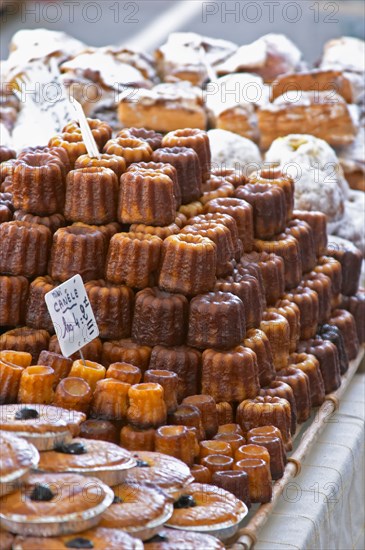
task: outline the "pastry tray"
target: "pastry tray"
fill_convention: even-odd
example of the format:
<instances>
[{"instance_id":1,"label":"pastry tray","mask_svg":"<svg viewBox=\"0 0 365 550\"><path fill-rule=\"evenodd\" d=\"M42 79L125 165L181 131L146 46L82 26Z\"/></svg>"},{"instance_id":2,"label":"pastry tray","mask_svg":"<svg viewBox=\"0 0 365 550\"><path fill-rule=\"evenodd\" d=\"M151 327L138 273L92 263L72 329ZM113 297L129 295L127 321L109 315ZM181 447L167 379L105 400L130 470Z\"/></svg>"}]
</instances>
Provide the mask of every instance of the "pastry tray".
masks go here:
<instances>
[{"instance_id":1,"label":"pastry tray","mask_svg":"<svg viewBox=\"0 0 365 550\"><path fill-rule=\"evenodd\" d=\"M314 409L309 419L304 423L298 426L296 433L293 437L294 449L288 455L288 460L283 477L273 483L273 489L272 500L266 504L253 506L246 517L241 524L240 528L233 540L231 539L229 548L233 550L249 550L254 547L258 532L265 524L269 518L280 498L285 487L289 481L300 473L300 465L310 452L316 440L327 424L329 419L335 412L338 409L340 400L344 394L358 369L364 357L365 349L365 345L362 345L357 357L351 362L347 371L341 378L341 386L334 392L327 395L323 404L319 407Z\"/></svg>"}]
</instances>

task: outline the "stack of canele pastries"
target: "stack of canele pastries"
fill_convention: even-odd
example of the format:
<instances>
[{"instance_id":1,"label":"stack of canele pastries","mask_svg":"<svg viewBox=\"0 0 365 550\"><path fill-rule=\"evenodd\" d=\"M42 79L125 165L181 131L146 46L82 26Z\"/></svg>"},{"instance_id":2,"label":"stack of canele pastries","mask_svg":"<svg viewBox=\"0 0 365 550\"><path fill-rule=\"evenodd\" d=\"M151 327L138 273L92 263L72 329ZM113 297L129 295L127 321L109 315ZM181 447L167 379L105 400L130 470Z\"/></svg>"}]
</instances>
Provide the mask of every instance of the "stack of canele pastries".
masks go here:
<instances>
[{"instance_id":1,"label":"stack of canele pastries","mask_svg":"<svg viewBox=\"0 0 365 550\"><path fill-rule=\"evenodd\" d=\"M26 514L31 509L43 514L54 497L49 491L49 477L85 474L99 478L106 496L114 485L114 503L107 503L84 538L94 546L76 546L70 533L90 527L84 523L43 532L43 536L64 536L52 548L113 548L112 542L100 547L104 530L131 525L143 508L153 508L154 529L142 529L141 539L155 535L146 548L176 548L179 540L188 540L191 548L223 548L218 540L189 532L189 528L214 532L223 524L237 525L244 514L242 504L270 502L272 481L281 477L296 428L341 384L341 377L365 340L365 292L358 288L362 256L356 248L327 248L326 217L320 212L293 211L294 182L273 166L252 174L248 179L236 170L211 170L209 141L204 130L186 128L163 135L146 129L125 128L114 137L108 123L87 119L101 154L99 158L89 157L77 123L69 124L44 147L29 148L16 155L1 147L0 246L0 428L15 461L14 434L19 433L40 450L40 459L27 464L33 473L15 485L0 514L1 525L18 535L35 535L31 528L18 528L3 519L11 510ZM63 358L43 296L78 272L82 276L101 335L83 348L84 362L78 354ZM45 545L18 536L14 548L51 548ZM18 504L24 486L28 486L29 507ZM164 523L186 531L168 531L155 537ZM139 548L137 541L124 547Z\"/></svg>"}]
</instances>

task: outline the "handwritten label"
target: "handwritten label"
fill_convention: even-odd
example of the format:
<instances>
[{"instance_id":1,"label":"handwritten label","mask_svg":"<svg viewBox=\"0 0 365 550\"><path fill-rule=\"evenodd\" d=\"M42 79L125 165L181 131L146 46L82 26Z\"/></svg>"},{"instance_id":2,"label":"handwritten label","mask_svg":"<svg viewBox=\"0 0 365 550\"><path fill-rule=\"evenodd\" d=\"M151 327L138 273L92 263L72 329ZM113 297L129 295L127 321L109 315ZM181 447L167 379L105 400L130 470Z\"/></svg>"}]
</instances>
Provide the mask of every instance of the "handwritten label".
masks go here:
<instances>
[{"instance_id":1,"label":"handwritten label","mask_svg":"<svg viewBox=\"0 0 365 550\"><path fill-rule=\"evenodd\" d=\"M68 357L96 338L100 334L81 276L76 275L60 285L45 295L45 301L53 323L62 353L66 357Z\"/></svg>"},{"instance_id":2,"label":"handwritten label","mask_svg":"<svg viewBox=\"0 0 365 550\"><path fill-rule=\"evenodd\" d=\"M81 105L76 99L73 99L72 104L75 110L76 116L79 123L83 139L89 156L92 157L100 158L100 153L89 125Z\"/></svg>"}]
</instances>

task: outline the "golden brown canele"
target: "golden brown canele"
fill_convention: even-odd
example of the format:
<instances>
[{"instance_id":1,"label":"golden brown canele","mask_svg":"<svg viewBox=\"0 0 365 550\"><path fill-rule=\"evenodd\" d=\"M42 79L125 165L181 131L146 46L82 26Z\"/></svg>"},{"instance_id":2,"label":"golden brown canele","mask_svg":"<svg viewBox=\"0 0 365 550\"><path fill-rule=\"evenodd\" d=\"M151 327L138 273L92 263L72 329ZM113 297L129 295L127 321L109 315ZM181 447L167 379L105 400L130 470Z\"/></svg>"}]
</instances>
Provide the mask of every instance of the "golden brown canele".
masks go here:
<instances>
[{"instance_id":1,"label":"golden brown canele","mask_svg":"<svg viewBox=\"0 0 365 550\"><path fill-rule=\"evenodd\" d=\"M164 172L150 169L152 170L132 171L127 171L121 176L119 193L118 216L119 221L123 223L142 223L148 225L162 226L171 224L175 220L177 204L174 191L174 181Z\"/></svg>"},{"instance_id":2,"label":"golden brown canele","mask_svg":"<svg viewBox=\"0 0 365 550\"><path fill-rule=\"evenodd\" d=\"M87 343L82 349L82 353L85 359L96 362L100 362L103 346L102 341L98 338L94 338L91 342ZM56 353L61 354L61 351L57 337L57 335L51 336L48 349L52 352ZM72 354L71 359L74 361L81 358L80 352L79 351Z\"/></svg>"},{"instance_id":3,"label":"golden brown canele","mask_svg":"<svg viewBox=\"0 0 365 550\"><path fill-rule=\"evenodd\" d=\"M173 192L175 200L175 211L181 206L181 192L180 187L178 181L176 168L172 165L168 163L149 161L151 162L143 162L135 163L129 166L128 172L139 172L146 173L146 175L152 174L154 175L160 174L168 176L172 180L173 184Z\"/></svg>"},{"instance_id":4,"label":"golden brown canele","mask_svg":"<svg viewBox=\"0 0 365 550\"><path fill-rule=\"evenodd\" d=\"M272 312L278 313L286 318L289 324L290 332L290 349L289 347L291 353L295 351L298 342L300 338L300 309L295 303L284 299L277 302L276 307L268 308L267 311Z\"/></svg>"},{"instance_id":5,"label":"golden brown canele","mask_svg":"<svg viewBox=\"0 0 365 550\"><path fill-rule=\"evenodd\" d=\"M246 333L243 343L246 348L250 348L256 355L257 361L259 382L261 387L268 385L275 377L275 371L270 343L269 339L263 331L259 329L249 329Z\"/></svg>"},{"instance_id":6,"label":"golden brown canele","mask_svg":"<svg viewBox=\"0 0 365 550\"><path fill-rule=\"evenodd\" d=\"M296 430L297 424L297 418L296 403L293 390L286 382L275 379L269 386L260 389L260 396L264 397L269 396L274 397L278 397L287 400L290 406L291 421L290 428L291 434L294 435Z\"/></svg>"},{"instance_id":7,"label":"golden brown canele","mask_svg":"<svg viewBox=\"0 0 365 550\"><path fill-rule=\"evenodd\" d=\"M112 378L106 378L98 381L96 384L91 405L90 416L94 418L115 421L125 420L126 418L128 406L128 392L131 386L128 384Z\"/></svg>"},{"instance_id":8,"label":"golden brown canele","mask_svg":"<svg viewBox=\"0 0 365 550\"><path fill-rule=\"evenodd\" d=\"M283 299L288 301L297 305L300 311L300 336L302 340L306 340L315 336L318 327L319 313L319 300L316 291L301 285L294 289L284 295Z\"/></svg>"},{"instance_id":9,"label":"golden brown canele","mask_svg":"<svg viewBox=\"0 0 365 550\"><path fill-rule=\"evenodd\" d=\"M144 140L133 137L117 137L109 140L105 145L103 149L103 153L112 154L123 157L128 165L129 165L135 162L148 162L151 160L152 150L149 144Z\"/></svg>"},{"instance_id":10,"label":"golden brown canele","mask_svg":"<svg viewBox=\"0 0 365 550\"><path fill-rule=\"evenodd\" d=\"M46 227L41 225L24 222L13 221L0 224L0 273L12 275L22 275L29 278L45 274L47 270L47 264L51 246L52 236L50 230Z\"/></svg>"},{"instance_id":11,"label":"golden brown canele","mask_svg":"<svg viewBox=\"0 0 365 550\"><path fill-rule=\"evenodd\" d=\"M224 179L214 176L212 176L202 184L202 195L200 199L203 205L214 199L232 197L234 193L234 186L230 183Z\"/></svg>"},{"instance_id":12,"label":"golden brown canele","mask_svg":"<svg viewBox=\"0 0 365 550\"><path fill-rule=\"evenodd\" d=\"M165 241L154 235L139 233L118 233L112 237L109 246L105 271L107 280L116 284L124 284L132 288L143 288L154 285L155 280L160 263L162 245Z\"/></svg>"},{"instance_id":13,"label":"golden brown canele","mask_svg":"<svg viewBox=\"0 0 365 550\"><path fill-rule=\"evenodd\" d=\"M212 477L212 484L225 490L230 492L240 500L245 503L248 508L249 508L251 504L250 500L249 491L248 476L246 472L242 470L231 470L227 471L215 472Z\"/></svg>"},{"instance_id":14,"label":"golden brown canele","mask_svg":"<svg viewBox=\"0 0 365 550\"><path fill-rule=\"evenodd\" d=\"M199 295L193 298L190 303L188 329L187 341L188 345L201 349L210 348L225 349L229 349L239 345L243 338L246 330L244 305L238 296L228 292L221 292L217 291Z\"/></svg>"},{"instance_id":15,"label":"golden brown canele","mask_svg":"<svg viewBox=\"0 0 365 550\"><path fill-rule=\"evenodd\" d=\"M293 391L296 404L297 416L297 422L300 423L304 422L309 418L311 410L311 405L310 386L309 379L305 372L292 366L290 366L277 372L277 380L285 382L290 385Z\"/></svg>"},{"instance_id":16,"label":"golden brown canele","mask_svg":"<svg viewBox=\"0 0 365 550\"><path fill-rule=\"evenodd\" d=\"M22 276L12 276L0 275L0 326L13 326L20 325L24 322L25 314L25 306L29 290L29 284L27 279Z\"/></svg>"},{"instance_id":17,"label":"golden brown canele","mask_svg":"<svg viewBox=\"0 0 365 550\"><path fill-rule=\"evenodd\" d=\"M182 205L179 209L179 213L183 214L186 218L187 219L189 219L195 216L197 216L203 213L204 208L202 204L199 200L197 200L186 204L182 204Z\"/></svg>"},{"instance_id":18,"label":"golden brown canele","mask_svg":"<svg viewBox=\"0 0 365 550\"><path fill-rule=\"evenodd\" d=\"M187 396L197 394L200 388L201 370L201 353L196 349L186 346L164 347L166 346L155 346L152 350L149 366L149 369L174 371L178 376L177 397L179 403Z\"/></svg>"},{"instance_id":19,"label":"golden brown canele","mask_svg":"<svg viewBox=\"0 0 365 550\"><path fill-rule=\"evenodd\" d=\"M335 390L340 386L341 382L339 358L338 352L336 346L332 342L323 340L319 338L312 338L314 339L304 340L298 343L298 353L307 353L315 356L318 360L324 384L325 392L327 394Z\"/></svg>"},{"instance_id":20,"label":"golden brown canele","mask_svg":"<svg viewBox=\"0 0 365 550\"><path fill-rule=\"evenodd\" d=\"M49 229L53 235L59 228L66 226L66 221L63 214L57 213L52 214L48 216L40 216L29 213L22 210L16 210L14 213L13 220L18 221L38 224L43 225Z\"/></svg>"},{"instance_id":21,"label":"golden brown canele","mask_svg":"<svg viewBox=\"0 0 365 550\"><path fill-rule=\"evenodd\" d=\"M86 283L85 287L99 330L100 337L106 339L116 339L129 337L131 333L132 320L134 301L134 293L129 287L120 285L115 285L100 279Z\"/></svg>"},{"instance_id":22,"label":"golden brown canele","mask_svg":"<svg viewBox=\"0 0 365 550\"><path fill-rule=\"evenodd\" d=\"M107 168L99 167L87 167L70 171L67 176L66 181L66 195L65 200L64 215L67 220L75 222L77 221L89 224L98 224L100 225L110 223L116 219L117 209L118 181L117 177L113 171Z\"/></svg>"},{"instance_id":23,"label":"golden brown canele","mask_svg":"<svg viewBox=\"0 0 365 550\"><path fill-rule=\"evenodd\" d=\"M58 230L54 235L49 266L49 273L53 279L63 282L77 274L80 274L84 282L96 279L102 278L104 271L106 248L104 236L100 231L85 227L79 226L69 226Z\"/></svg>"},{"instance_id":24,"label":"golden brown canele","mask_svg":"<svg viewBox=\"0 0 365 550\"><path fill-rule=\"evenodd\" d=\"M320 406L323 402L325 398L325 389L319 363L315 356L307 353L292 353L289 357L289 365L301 370L308 376L311 401L312 407Z\"/></svg>"},{"instance_id":25,"label":"golden brown canele","mask_svg":"<svg viewBox=\"0 0 365 550\"><path fill-rule=\"evenodd\" d=\"M162 134L149 129L143 128L131 127L129 128L125 128L118 132L118 137L132 137L146 141L152 149L154 151L160 148L163 136Z\"/></svg>"},{"instance_id":26,"label":"golden brown canele","mask_svg":"<svg viewBox=\"0 0 365 550\"><path fill-rule=\"evenodd\" d=\"M273 253L263 252L256 253L253 259L257 264L261 271L266 300L268 305L274 305L283 295L285 291L285 266L283 258Z\"/></svg>"},{"instance_id":27,"label":"golden brown canele","mask_svg":"<svg viewBox=\"0 0 365 550\"><path fill-rule=\"evenodd\" d=\"M54 156L47 153L28 153L14 163L14 170L12 178L12 186L13 202L15 209L23 210L35 214L43 216L52 214L63 211L65 196L65 180L63 171L60 160Z\"/></svg>"},{"instance_id":28,"label":"golden brown canele","mask_svg":"<svg viewBox=\"0 0 365 550\"><path fill-rule=\"evenodd\" d=\"M104 379L105 377L106 370L104 366L94 361L86 360L79 359L74 361L71 369L69 375L71 377L78 377L84 379L89 385L93 393L94 392L98 381Z\"/></svg>"},{"instance_id":29,"label":"golden brown canele","mask_svg":"<svg viewBox=\"0 0 365 550\"><path fill-rule=\"evenodd\" d=\"M237 261L241 256L243 248L242 244L239 238L237 224L234 218L230 215L224 214L220 212L206 212L205 214L201 214L193 217L189 219L185 225L192 225L209 222L208 223L214 222L223 225L229 229L232 241L233 247L234 257Z\"/></svg>"},{"instance_id":30,"label":"golden brown canele","mask_svg":"<svg viewBox=\"0 0 365 550\"><path fill-rule=\"evenodd\" d=\"M182 425L195 430L196 436L198 441L204 440L206 436L202 421L202 415L199 408L193 405L184 404L180 404L173 412L168 415L168 423L176 426Z\"/></svg>"},{"instance_id":31,"label":"golden brown canele","mask_svg":"<svg viewBox=\"0 0 365 550\"><path fill-rule=\"evenodd\" d=\"M144 374L144 382L156 383L161 385L164 391L164 399L168 415L172 413L177 409L178 405L177 399L178 375L172 371L166 370L160 370L148 369Z\"/></svg>"},{"instance_id":32,"label":"golden brown canele","mask_svg":"<svg viewBox=\"0 0 365 550\"><path fill-rule=\"evenodd\" d=\"M202 174L198 155L192 148L186 147L162 147L153 152L151 159L155 162L159 162L168 163L175 167L177 174L177 180L180 188L182 204L186 204L198 200L202 194Z\"/></svg>"},{"instance_id":33,"label":"golden brown canele","mask_svg":"<svg viewBox=\"0 0 365 550\"><path fill-rule=\"evenodd\" d=\"M131 386L128 392L129 402L129 406L127 410L127 419L129 423L138 428L156 428L162 425L166 424L167 414L166 404L163 398L164 392L163 388L159 384L153 383L142 383Z\"/></svg>"},{"instance_id":34,"label":"golden brown canele","mask_svg":"<svg viewBox=\"0 0 365 550\"><path fill-rule=\"evenodd\" d=\"M202 465L203 464L194 464L190 469L192 475L194 479L194 482L199 483L210 483L212 479L211 473L207 467Z\"/></svg>"},{"instance_id":35,"label":"golden brown canele","mask_svg":"<svg viewBox=\"0 0 365 550\"><path fill-rule=\"evenodd\" d=\"M294 220L289 221L286 228L285 233L294 237L298 241L303 273L311 271L315 266L317 262L314 241L313 231L307 222L300 220L292 219Z\"/></svg>"},{"instance_id":36,"label":"golden brown canele","mask_svg":"<svg viewBox=\"0 0 365 550\"><path fill-rule=\"evenodd\" d=\"M156 452L160 452L181 460L190 467L193 465L196 454L197 441L196 436L193 430L183 425L165 425L167 426L162 426L156 430L155 443Z\"/></svg>"},{"instance_id":37,"label":"golden brown canele","mask_svg":"<svg viewBox=\"0 0 365 550\"><path fill-rule=\"evenodd\" d=\"M245 399L253 398L258 395L260 388L258 376L258 370L256 354L251 349L241 346L237 346L231 350L224 352L220 352L212 349L208 349L203 352L202 379L202 393L212 396L218 404L220 401L234 402L240 402Z\"/></svg>"},{"instance_id":38,"label":"golden brown canele","mask_svg":"<svg viewBox=\"0 0 365 550\"><path fill-rule=\"evenodd\" d=\"M335 345L338 352L339 359L340 371L341 375L346 373L347 369L348 371L349 363L348 351L345 345L345 341L344 336L340 330L336 325L329 324L325 324L320 327L317 335L320 336L321 339L330 341Z\"/></svg>"},{"instance_id":39,"label":"golden brown canele","mask_svg":"<svg viewBox=\"0 0 365 550\"><path fill-rule=\"evenodd\" d=\"M256 435L253 433L248 432L247 436L248 440L248 443L255 445L264 447L268 452L270 457L270 466L271 476L273 480L278 479L282 477L284 473L285 463L285 458L284 451L281 438L277 436L271 435Z\"/></svg>"},{"instance_id":40,"label":"golden brown canele","mask_svg":"<svg viewBox=\"0 0 365 550\"><path fill-rule=\"evenodd\" d=\"M217 433L218 429L218 418L215 401L213 397L209 395L199 394L201 395L194 395L186 397L183 401L183 405L191 405L196 407L200 410L201 414L203 427L205 431L207 439L211 439Z\"/></svg>"},{"instance_id":41,"label":"golden brown canele","mask_svg":"<svg viewBox=\"0 0 365 550\"><path fill-rule=\"evenodd\" d=\"M318 320L319 324L326 323L329 319L331 314L332 292L332 286L331 279L327 276L322 273L318 273L313 271L305 275L302 280L301 285L302 285L313 290L317 293L318 297L318 304L319 308L318 315Z\"/></svg>"},{"instance_id":42,"label":"golden brown canele","mask_svg":"<svg viewBox=\"0 0 365 550\"><path fill-rule=\"evenodd\" d=\"M264 166L262 169L250 175L249 182L256 183L276 185L284 190L287 210L286 220L289 221L292 217L294 205L294 180L288 175L283 173L279 167L270 165Z\"/></svg>"},{"instance_id":43,"label":"golden brown canele","mask_svg":"<svg viewBox=\"0 0 365 550\"><path fill-rule=\"evenodd\" d=\"M186 147L194 149L198 156L202 172L202 180L205 181L209 178L210 174L211 153L210 148L209 139L206 132L197 128L186 128L173 131L165 135L162 141L162 147Z\"/></svg>"},{"instance_id":44,"label":"golden brown canele","mask_svg":"<svg viewBox=\"0 0 365 550\"><path fill-rule=\"evenodd\" d=\"M266 396L264 397L260 396L252 400L245 400L238 406L237 413L237 421L241 426L245 433L255 427L270 425L277 427L280 431L282 435L284 445L287 450L290 450L292 446L290 431L291 419L290 405L287 400L277 397Z\"/></svg>"},{"instance_id":45,"label":"golden brown canele","mask_svg":"<svg viewBox=\"0 0 365 550\"><path fill-rule=\"evenodd\" d=\"M234 415L232 405L228 402L218 402L220 403L216 403L216 407L218 419L218 425L222 425L233 422Z\"/></svg>"},{"instance_id":46,"label":"golden brown canele","mask_svg":"<svg viewBox=\"0 0 365 550\"><path fill-rule=\"evenodd\" d=\"M253 221L253 208L249 203L239 198L231 197L224 198L218 198L211 200L205 204L204 211L208 213L220 213L232 216L236 222L238 230L238 235L242 243L244 252L248 252L252 251L253 245L254 226Z\"/></svg>"},{"instance_id":47,"label":"golden brown canele","mask_svg":"<svg viewBox=\"0 0 365 550\"><path fill-rule=\"evenodd\" d=\"M60 380L68 376L72 366L72 359L64 357L63 355L48 351L49 350L42 350L38 358L37 363L39 365L49 366L53 369L55 378L55 383L58 384Z\"/></svg>"},{"instance_id":48,"label":"golden brown canele","mask_svg":"<svg viewBox=\"0 0 365 550\"><path fill-rule=\"evenodd\" d=\"M265 311L263 315L263 320L261 321L260 328L265 333L269 340L272 353L274 366L276 370L279 370L286 367L288 363L288 359L290 348L290 326L286 318L278 313L269 311Z\"/></svg>"},{"instance_id":49,"label":"golden brown canele","mask_svg":"<svg viewBox=\"0 0 365 550\"><path fill-rule=\"evenodd\" d=\"M343 296L341 306L341 308L349 311L353 316L355 320L359 342L362 345L365 341L365 294L364 289L360 289L355 295L350 297L346 296Z\"/></svg>"},{"instance_id":50,"label":"golden brown canele","mask_svg":"<svg viewBox=\"0 0 365 550\"><path fill-rule=\"evenodd\" d=\"M264 239L269 238L276 234L280 233L285 227L287 215L287 210L284 190L282 188L268 184L254 183L249 183L239 187L235 190L235 197L250 203L253 209L254 233L255 237L259 239Z\"/></svg>"},{"instance_id":51,"label":"golden brown canele","mask_svg":"<svg viewBox=\"0 0 365 550\"><path fill-rule=\"evenodd\" d=\"M356 358L360 348L357 332L355 320L351 313L343 309L337 309L332 312L332 314L328 324L333 325L339 329L344 339L344 343L347 354L350 361Z\"/></svg>"},{"instance_id":52,"label":"golden brown canele","mask_svg":"<svg viewBox=\"0 0 365 550\"><path fill-rule=\"evenodd\" d=\"M80 425L80 432L79 436L82 438L87 439L106 441L117 444L119 443L119 431L117 427L113 422L105 420L92 419L88 419Z\"/></svg>"},{"instance_id":53,"label":"golden brown canele","mask_svg":"<svg viewBox=\"0 0 365 550\"><path fill-rule=\"evenodd\" d=\"M130 363L122 362L117 362L110 364L106 372L106 378L114 378L121 381L132 385L140 382L142 377L142 373L139 367L135 366Z\"/></svg>"},{"instance_id":54,"label":"golden brown canele","mask_svg":"<svg viewBox=\"0 0 365 550\"><path fill-rule=\"evenodd\" d=\"M285 233L281 233L266 240L260 239L254 239L254 249L259 253L263 252L272 253L281 257L284 261L285 287L287 289L295 288L300 283L302 275L302 266L299 243L294 237Z\"/></svg>"},{"instance_id":55,"label":"golden brown canele","mask_svg":"<svg viewBox=\"0 0 365 550\"><path fill-rule=\"evenodd\" d=\"M45 330L39 330L26 327L19 327L8 331L0 335L0 350L6 350L23 351L31 354L33 363L36 361L41 351L48 348L50 337L49 333Z\"/></svg>"},{"instance_id":56,"label":"golden brown canele","mask_svg":"<svg viewBox=\"0 0 365 550\"><path fill-rule=\"evenodd\" d=\"M132 331L132 338L140 344L151 346L159 345L172 346L184 344L187 327L188 311L188 301L186 297L180 294L173 294L163 291L156 287L144 289L137 293L135 303Z\"/></svg>"},{"instance_id":57,"label":"golden brown canele","mask_svg":"<svg viewBox=\"0 0 365 550\"><path fill-rule=\"evenodd\" d=\"M213 290L215 282L215 277L217 260L216 245L209 239L196 235L179 235L169 237L163 241L162 254L162 264L159 279L159 285L163 290L181 293L185 295L195 295Z\"/></svg>"},{"instance_id":58,"label":"golden brown canele","mask_svg":"<svg viewBox=\"0 0 365 550\"><path fill-rule=\"evenodd\" d=\"M103 351L102 362L107 366L116 362L121 362L130 363L140 368L143 373L148 368L151 354L151 347L139 345L130 339L121 339L119 340L106 341L103 345Z\"/></svg>"},{"instance_id":59,"label":"golden brown canele","mask_svg":"<svg viewBox=\"0 0 365 550\"><path fill-rule=\"evenodd\" d=\"M340 262L333 257L324 255L319 257L317 261L317 265L314 267L314 271L318 273L322 273L327 276L331 279L332 299L331 304L333 308L338 307L340 305L342 297L341 298L342 276L342 267Z\"/></svg>"},{"instance_id":60,"label":"golden brown canele","mask_svg":"<svg viewBox=\"0 0 365 550\"><path fill-rule=\"evenodd\" d=\"M105 154L101 154L99 158L95 157L90 157L88 154L80 156L75 163L75 169L79 169L91 167L95 167L106 168L111 170L115 173L117 177L119 183L119 178L126 169L126 162L124 158L120 156L114 155Z\"/></svg>"},{"instance_id":61,"label":"golden brown canele","mask_svg":"<svg viewBox=\"0 0 365 550\"><path fill-rule=\"evenodd\" d=\"M293 210L293 218L301 220L306 222L312 228L315 248L316 254L318 257L324 254L327 248L327 219L325 214L321 212L317 211L309 211Z\"/></svg>"},{"instance_id":62,"label":"golden brown canele","mask_svg":"<svg viewBox=\"0 0 365 550\"><path fill-rule=\"evenodd\" d=\"M260 458L245 458L240 460L234 465L234 469L245 471L248 477L249 495L251 503L259 503L263 504L271 501L272 493L271 473L264 460Z\"/></svg>"},{"instance_id":63,"label":"golden brown canele","mask_svg":"<svg viewBox=\"0 0 365 550\"><path fill-rule=\"evenodd\" d=\"M0 355L0 405L14 403L18 400L17 399L20 382L23 371L23 367L12 363L4 358Z\"/></svg>"},{"instance_id":64,"label":"golden brown canele","mask_svg":"<svg viewBox=\"0 0 365 550\"><path fill-rule=\"evenodd\" d=\"M111 238L117 233L121 231L121 225L117 222L111 222L107 224L103 225L93 225L85 224L82 222L74 222L71 226L90 228L94 230L99 231L103 234L107 248Z\"/></svg>"},{"instance_id":65,"label":"golden brown canele","mask_svg":"<svg viewBox=\"0 0 365 550\"><path fill-rule=\"evenodd\" d=\"M95 140L99 150L102 149L106 142L110 139L112 134L112 130L111 126L107 123L98 119L87 118L87 121ZM80 127L78 122L72 121L63 128L62 131L67 134L68 133L74 133L81 132Z\"/></svg>"},{"instance_id":66,"label":"golden brown canele","mask_svg":"<svg viewBox=\"0 0 365 550\"><path fill-rule=\"evenodd\" d=\"M53 385L54 387L54 372L52 368L47 366L32 365L23 370L21 377L18 394L18 403L45 404L50 404L53 402L54 394Z\"/></svg>"},{"instance_id":67,"label":"golden brown canele","mask_svg":"<svg viewBox=\"0 0 365 550\"><path fill-rule=\"evenodd\" d=\"M130 425L126 425L121 429L120 436L120 445L130 451L146 451L151 452L155 451L155 428L140 429Z\"/></svg>"},{"instance_id":68,"label":"golden brown canele","mask_svg":"<svg viewBox=\"0 0 365 550\"><path fill-rule=\"evenodd\" d=\"M45 329L51 334L53 334L55 330L45 301L45 295L60 284L47 275L43 277L38 277L31 282L29 289L29 295L26 307L26 313L25 320L27 326L37 329Z\"/></svg>"},{"instance_id":69,"label":"golden brown canele","mask_svg":"<svg viewBox=\"0 0 365 550\"><path fill-rule=\"evenodd\" d=\"M345 295L353 295L358 291L363 257L361 251L356 247L351 245L345 246L338 246L329 246L326 252L326 254L335 258L341 263L342 269L342 279L341 292Z\"/></svg>"}]
</instances>

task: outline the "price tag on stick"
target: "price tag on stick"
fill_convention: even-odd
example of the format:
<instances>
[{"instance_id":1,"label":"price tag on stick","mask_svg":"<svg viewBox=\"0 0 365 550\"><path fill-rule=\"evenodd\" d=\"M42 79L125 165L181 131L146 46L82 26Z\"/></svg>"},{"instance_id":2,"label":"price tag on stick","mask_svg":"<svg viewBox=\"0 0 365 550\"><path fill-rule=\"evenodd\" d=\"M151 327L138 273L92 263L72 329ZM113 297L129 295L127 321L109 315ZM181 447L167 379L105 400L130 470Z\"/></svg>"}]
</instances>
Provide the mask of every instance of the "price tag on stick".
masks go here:
<instances>
[{"instance_id":1,"label":"price tag on stick","mask_svg":"<svg viewBox=\"0 0 365 550\"><path fill-rule=\"evenodd\" d=\"M45 295L45 301L55 329L62 353L67 358L77 351L93 340L99 335L99 330L81 276L77 274Z\"/></svg>"},{"instance_id":2,"label":"price tag on stick","mask_svg":"<svg viewBox=\"0 0 365 550\"><path fill-rule=\"evenodd\" d=\"M100 158L100 153L93 135L88 123L82 107L80 103L77 100L73 99L71 104L72 104L74 108L76 113L76 117L79 123L83 139L89 156L92 157Z\"/></svg>"}]
</instances>

